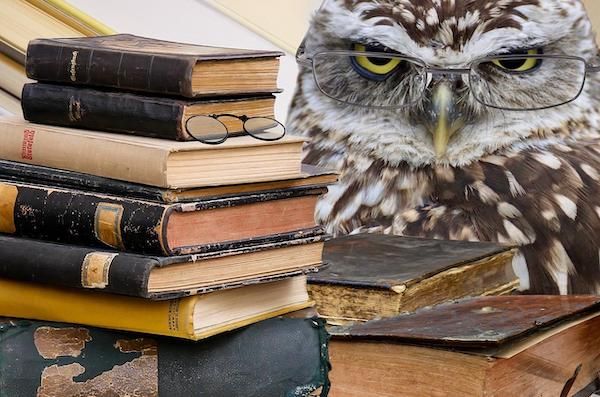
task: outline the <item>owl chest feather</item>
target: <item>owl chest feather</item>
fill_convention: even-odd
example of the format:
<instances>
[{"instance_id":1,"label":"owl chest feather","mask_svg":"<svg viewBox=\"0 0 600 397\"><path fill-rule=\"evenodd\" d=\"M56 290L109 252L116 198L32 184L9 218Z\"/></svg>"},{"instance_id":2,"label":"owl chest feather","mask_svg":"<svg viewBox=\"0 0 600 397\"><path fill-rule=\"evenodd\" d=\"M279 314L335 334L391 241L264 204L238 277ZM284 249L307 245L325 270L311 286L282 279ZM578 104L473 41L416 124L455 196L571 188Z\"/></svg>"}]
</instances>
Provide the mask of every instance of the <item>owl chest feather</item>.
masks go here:
<instances>
[{"instance_id":1,"label":"owl chest feather","mask_svg":"<svg viewBox=\"0 0 600 397\"><path fill-rule=\"evenodd\" d=\"M566 293L598 293L600 284L589 280L600 280L600 141L592 139L507 151L500 154L487 156L465 167L427 167L417 169L402 165L393 167L363 155L346 153L344 157L323 155L322 159L337 160L328 164L341 171L341 183L333 188L318 204L317 218L332 234L344 234L357 232L373 232L441 239L499 242L522 247L516 262L521 262L522 279L530 290L539 292Z\"/></svg>"}]
</instances>

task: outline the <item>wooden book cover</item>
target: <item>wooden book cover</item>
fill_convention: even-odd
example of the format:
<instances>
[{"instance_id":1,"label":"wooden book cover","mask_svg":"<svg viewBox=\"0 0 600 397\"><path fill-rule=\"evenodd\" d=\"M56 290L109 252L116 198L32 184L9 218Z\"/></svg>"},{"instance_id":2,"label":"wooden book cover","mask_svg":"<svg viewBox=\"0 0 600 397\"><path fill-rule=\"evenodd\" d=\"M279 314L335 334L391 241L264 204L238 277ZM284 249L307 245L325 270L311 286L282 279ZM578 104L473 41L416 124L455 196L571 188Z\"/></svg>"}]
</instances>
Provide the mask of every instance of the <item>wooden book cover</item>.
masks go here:
<instances>
[{"instance_id":1,"label":"wooden book cover","mask_svg":"<svg viewBox=\"0 0 600 397\"><path fill-rule=\"evenodd\" d=\"M110 396L169 397L194 396L204 397L293 396L297 397L326 396L329 387L328 368L327 336L322 322L315 318L306 318L280 317L258 323L230 333L194 343L172 339L65 324L22 320L0 319L0 392L1 396L46 397Z\"/></svg>"},{"instance_id":2,"label":"wooden book cover","mask_svg":"<svg viewBox=\"0 0 600 397\"><path fill-rule=\"evenodd\" d=\"M102 251L71 245L65 245L0 235L0 277L19 281L44 283L50 285L84 289L158 300L166 300L266 282L317 271L322 262L323 241L327 238L317 229L314 234L281 236L279 241L202 254L168 257L145 256L112 251Z\"/></svg>"},{"instance_id":3,"label":"wooden book cover","mask_svg":"<svg viewBox=\"0 0 600 397\"><path fill-rule=\"evenodd\" d=\"M131 198L167 204L191 202L209 199L237 197L241 195L267 193L274 193L279 190L300 189L309 187L318 188L335 183L338 178L335 172L310 165L302 164L301 173L298 178L285 179L269 182L263 182L202 188L180 189L165 189L86 174L12 161L0 160L0 180L43 185L99 193L127 198Z\"/></svg>"},{"instance_id":4,"label":"wooden book cover","mask_svg":"<svg viewBox=\"0 0 600 397\"><path fill-rule=\"evenodd\" d=\"M124 181L171 189L181 189L274 181L301 177L302 147L305 141L302 137L287 136L280 140L270 142L258 140L249 136L233 137L219 145L209 145L198 142L177 142L168 140L66 128L29 123L17 117L0 117L0 159L78 172Z\"/></svg>"},{"instance_id":5,"label":"wooden book cover","mask_svg":"<svg viewBox=\"0 0 600 397\"><path fill-rule=\"evenodd\" d=\"M192 340L200 340L281 315L313 306L306 291L306 276L301 275L264 283L247 285L237 288L227 289L170 300L158 301L72 288L58 287L42 284L0 278L0 316L80 324L102 328L167 336Z\"/></svg>"},{"instance_id":6,"label":"wooden book cover","mask_svg":"<svg viewBox=\"0 0 600 397\"><path fill-rule=\"evenodd\" d=\"M42 185L27 184L0 180L0 232L16 236L72 244L104 248L111 248L134 253L172 256L227 249L280 239L282 235L311 231L317 227L314 218L314 211L319 196L327 190L322 187L309 187L276 191L271 193L246 194L235 197L207 199L190 203L164 204Z\"/></svg>"},{"instance_id":7,"label":"wooden book cover","mask_svg":"<svg viewBox=\"0 0 600 397\"><path fill-rule=\"evenodd\" d=\"M333 397L390 397L394 396L417 397L425 396L456 397L571 397L597 380L600 366L600 298L595 296L512 296L508 297L482 297L454 302L387 319L373 321L345 328L334 329L331 347Z\"/></svg>"},{"instance_id":8,"label":"wooden book cover","mask_svg":"<svg viewBox=\"0 0 600 397\"><path fill-rule=\"evenodd\" d=\"M413 311L420 308L463 297L512 292L518 285L518 280L512 269L512 259L515 252L509 247L496 244L432 240L394 236L363 234L333 239L325 244L324 261L327 265L322 271L309 277L309 290L318 307L320 314L328 318L332 324L348 321L364 321L379 317L390 317L406 311Z\"/></svg>"},{"instance_id":9,"label":"wooden book cover","mask_svg":"<svg viewBox=\"0 0 600 397\"><path fill-rule=\"evenodd\" d=\"M27 52L26 69L28 77L39 81L102 87L188 97L278 92L277 79L281 52L225 48L170 42L124 34L116 35L85 38L41 39L30 41Z\"/></svg>"},{"instance_id":10,"label":"wooden book cover","mask_svg":"<svg viewBox=\"0 0 600 397\"><path fill-rule=\"evenodd\" d=\"M127 93L39 83L25 85L22 96L23 115L26 120L36 123L127 134L180 141L194 141L192 135L186 129L187 122L193 117L217 114L232 114L240 116L274 118L275 97L271 95L256 96L232 99L215 99L193 100L165 97L156 97ZM242 122L234 118L223 118L230 133L243 132Z\"/></svg>"}]
</instances>

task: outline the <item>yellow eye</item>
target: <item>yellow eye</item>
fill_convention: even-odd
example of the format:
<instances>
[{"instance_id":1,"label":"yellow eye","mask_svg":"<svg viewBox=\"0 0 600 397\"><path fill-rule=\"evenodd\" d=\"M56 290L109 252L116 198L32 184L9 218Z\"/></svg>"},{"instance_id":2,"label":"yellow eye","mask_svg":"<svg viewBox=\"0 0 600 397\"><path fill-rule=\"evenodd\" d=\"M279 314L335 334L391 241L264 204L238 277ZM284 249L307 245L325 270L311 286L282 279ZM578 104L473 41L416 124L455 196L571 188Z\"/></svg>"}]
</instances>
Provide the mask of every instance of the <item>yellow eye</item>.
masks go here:
<instances>
[{"instance_id":1,"label":"yellow eye","mask_svg":"<svg viewBox=\"0 0 600 397\"><path fill-rule=\"evenodd\" d=\"M531 50L509 54L516 56L512 58L502 59L497 59L492 61L493 64L502 69L506 71L513 72L524 72L531 71L535 69L541 65L543 61L539 58L519 58L518 55L538 55L542 54L542 49L531 49Z\"/></svg>"},{"instance_id":2,"label":"yellow eye","mask_svg":"<svg viewBox=\"0 0 600 397\"><path fill-rule=\"evenodd\" d=\"M358 73L364 77L376 80L383 80L396 71L399 67L403 66L407 63L400 59L391 57L382 52L382 57L372 56L360 56L352 57L352 63ZM374 52L373 49L361 44L354 44L353 48L355 51L368 52Z\"/></svg>"}]
</instances>

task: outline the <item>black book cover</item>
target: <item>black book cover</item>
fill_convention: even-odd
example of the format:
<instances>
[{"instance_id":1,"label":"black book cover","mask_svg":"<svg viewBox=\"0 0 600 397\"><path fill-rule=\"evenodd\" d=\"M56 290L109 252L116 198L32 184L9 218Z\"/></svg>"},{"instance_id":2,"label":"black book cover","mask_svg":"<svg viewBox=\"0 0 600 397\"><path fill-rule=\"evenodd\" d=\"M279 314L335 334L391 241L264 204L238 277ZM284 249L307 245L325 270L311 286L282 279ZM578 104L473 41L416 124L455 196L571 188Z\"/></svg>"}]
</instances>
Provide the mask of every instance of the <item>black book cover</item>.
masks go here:
<instances>
[{"instance_id":1,"label":"black book cover","mask_svg":"<svg viewBox=\"0 0 600 397\"><path fill-rule=\"evenodd\" d=\"M243 261L242 255L261 251L282 249L287 247L318 243L325 240L326 236L322 232L321 228L302 234L295 233L287 235L281 235L277 240L265 241L261 244L235 247L228 250L216 251L199 254L168 257L138 255L111 251L100 251L89 248L71 245L66 245L0 235L0 277L20 281L41 283L67 287L94 290L110 293L159 300L176 299L192 294L205 293L222 289L236 288L245 285L275 281L280 279L316 271L318 264L312 264L306 268L268 276L252 276L242 280L220 284L205 288L155 293L149 291L148 286L150 274L153 269L192 263L201 268L204 260L240 255L240 261Z\"/></svg>"},{"instance_id":2,"label":"black book cover","mask_svg":"<svg viewBox=\"0 0 600 397\"><path fill-rule=\"evenodd\" d=\"M242 99L221 99L210 101L206 100L201 102L175 98L146 96L129 93L107 91L70 86L37 83L25 84L22 95L22 102L23 115L26 120L36 123L84 129L104 131L180 141L189 141L194 139L185 131L186 108L198 104L237 102ZM258 100L271 97L262 97L246 98L245 101Z\"/></svg>"},{"instance_id":3,"label":"black book cover","mask_svg":"<svg viewBox=\"0 0 600 397\"><path fill-rule=\"evenodd\" d=\"M0 396L74 397L78 396L205 397L262 397L275 396L290 397L327 396L329 388L328 338L322 321L315 318L297 318L282 317L268 320L196 343L167 338L161 338L72 325L32 321L0 319Z\"/></svg>"},{"instance_id":4,"label":"black book cover","mask_svg":"<svg viewBox=\"0 0 600 397\"><path fill-rule=\"evenodd\" d=\"M39 185L0 181L0 232L17 236L63 243L117 249L129 252L154 255L180 255L227 249L242 245L247 245L250 241L225 241L217 243L173 248L168 245L168 232L169 218L175 213L191 213L271 201L318 195L323 193L325 189L311 187L267 193L251 194L235 197L208 199L191 203L166 205L138 200ZM276 236L256 236L255 240L259 243L277 238Z\"/></svg>"}]
</instances>

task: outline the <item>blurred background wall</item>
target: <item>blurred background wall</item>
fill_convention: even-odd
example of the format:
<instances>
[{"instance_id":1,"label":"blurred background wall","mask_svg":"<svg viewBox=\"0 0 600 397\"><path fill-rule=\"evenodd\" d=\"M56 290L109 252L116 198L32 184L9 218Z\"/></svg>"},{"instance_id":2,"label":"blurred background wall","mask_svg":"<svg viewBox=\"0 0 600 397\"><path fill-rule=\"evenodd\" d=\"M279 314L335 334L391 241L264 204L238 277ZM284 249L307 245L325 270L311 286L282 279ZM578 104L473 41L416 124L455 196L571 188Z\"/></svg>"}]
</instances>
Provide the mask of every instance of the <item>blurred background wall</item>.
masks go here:
<instances>
[{"instance_id":1,"label":"blurred background wall","mask_svg":"<svg viewBox=\"0 0 600 397\"><path fill-rule=\"evenodd\" d=\"M294 90L297 70L293 54L308 26L310 16L319 6L322 0L132 0L68 0L74 5L117 31L170 40L221 46L242 47L262 49L280 49L288 54L283 58L280 85L286 91L278 98L277 117L285 121L289 104ZM589 9L598 29L600 30L600 0L584 0Z\"/></svg>"}]
</instances>

